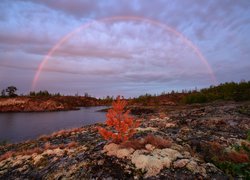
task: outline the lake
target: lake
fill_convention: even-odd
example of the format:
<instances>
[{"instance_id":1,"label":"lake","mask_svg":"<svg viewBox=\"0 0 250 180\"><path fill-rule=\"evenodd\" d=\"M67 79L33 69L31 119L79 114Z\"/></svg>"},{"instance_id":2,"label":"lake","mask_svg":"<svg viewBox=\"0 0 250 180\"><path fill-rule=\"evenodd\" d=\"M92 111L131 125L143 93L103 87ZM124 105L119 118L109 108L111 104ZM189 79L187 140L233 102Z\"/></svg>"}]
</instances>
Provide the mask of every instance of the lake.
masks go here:
<instances>
[{"instance_id":1,"label":"lake","mask_svg":"<svg viewBox=\"0 0 250 180\"><path fill-rule=\"evenodd\" d=\"M106 108L106 106L99 106L97 107L83 107L82 106L80 110L72 111L46 112L40 112L18 113L0 113L0 141L6 140L9 142L19 142L30 139L34 139L40 136L40 135L49 134L59 130L64 129L79 127L105 121L106 117L106 112L97 112L98 110Z\"/></svg>"}]
</instances>

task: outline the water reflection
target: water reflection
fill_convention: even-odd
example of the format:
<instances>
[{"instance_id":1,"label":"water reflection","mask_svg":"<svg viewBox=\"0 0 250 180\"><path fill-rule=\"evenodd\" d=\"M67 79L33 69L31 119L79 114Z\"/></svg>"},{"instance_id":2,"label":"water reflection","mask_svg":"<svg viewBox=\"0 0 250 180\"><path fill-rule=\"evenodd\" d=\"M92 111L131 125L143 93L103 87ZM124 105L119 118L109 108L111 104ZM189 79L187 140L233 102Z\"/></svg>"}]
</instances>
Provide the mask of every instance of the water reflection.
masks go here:
<instances>
[{"instance_id":1,"label":"water reflection","mask_svg":"<svg viewBox=\"0 0 250 180\"><path fill-rule=\"evenodd\" d=\"M78 127L105 121L105 113L101 112L96 112L96 111L107 107L98 107L82 108L77 111L68 111L54 112L32 113L0 113L0 141L6 140L13 142L18 142L29 139L32 139L44 134L49 134L55 131L62 129Z\"/></svg>"}]
</instances>

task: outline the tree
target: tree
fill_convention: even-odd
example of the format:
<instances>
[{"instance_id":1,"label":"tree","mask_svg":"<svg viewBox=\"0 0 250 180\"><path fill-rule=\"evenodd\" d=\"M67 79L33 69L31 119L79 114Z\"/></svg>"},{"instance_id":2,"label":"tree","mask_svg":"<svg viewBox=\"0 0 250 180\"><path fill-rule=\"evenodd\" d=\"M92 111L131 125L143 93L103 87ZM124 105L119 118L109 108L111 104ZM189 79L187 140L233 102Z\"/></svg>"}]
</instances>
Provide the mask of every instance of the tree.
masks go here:
<instances>
[{"instance_id":1,"label":"tree","mask_svg":"<svg viewBox=\"0 0 250 180\"><path fill-rule=\"evenodd\" d=\"M17 89L15 86L10 86L8 87L7 87L5 91L7 92L9 97L15 97L18 95L14 93L18 90Z\"/></svg>"},{"instance_id":2,"label":"tree","mask_svg":"<svg viewBox=\"0 0 250 180\"><path fill-rule=\"evenodd\" d=\"M6 95L4 88L1 92L1 97L5 97Z\"/></svg>"},{"instance_id":3,"label":"tree","mask_svg":"<svg viewBox=\"0 0 250 180\"><path fill-rule=\"evenodd\" d=\"M133 117L129 115L130 111L129 110L125 111L124 108L126 107L127 103L125 100L121 100L119 95L116 100L112 104L112 109L109 109L109 110L107 114L107 118L106 123L109 128L109 130L107 130L101 127L98 127L98 132L102 135L104 139L108 140L112 140L117 143L124 142L130 139L136 131L135 129L139 126L139 122L135 121Z\"/></svg>"},{"instance_id":4,"label":"tree","mask_svg":"<svg viewBox=\"0 0 250 180\"><path fill-rule=\"evenodd\" d=\"M86 98L91 97L88 93L84 93L84 97Z\"/></svg>"}]
</instances>

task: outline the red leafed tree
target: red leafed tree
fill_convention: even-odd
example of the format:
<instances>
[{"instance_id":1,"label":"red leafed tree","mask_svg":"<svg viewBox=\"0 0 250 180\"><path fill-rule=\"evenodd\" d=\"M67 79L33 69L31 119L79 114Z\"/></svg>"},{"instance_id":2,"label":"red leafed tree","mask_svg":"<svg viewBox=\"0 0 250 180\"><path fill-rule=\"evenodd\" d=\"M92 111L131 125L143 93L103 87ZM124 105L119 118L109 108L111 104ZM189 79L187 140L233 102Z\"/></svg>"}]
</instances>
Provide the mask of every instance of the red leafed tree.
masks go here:
<instances>
[{"instance_id":1,"label":"red leafed tree","mask_svg":"<svg viewBox=\"0 0 250 180\"><path fill-rule=\"evenodd\" d=\"M124 142L131 138L135 132L135 129L139 126L139 122L135 121L133 117L129 115L130 111L129 110L125 111L124 108L125 108L127 104L126 100L121 99L119 95L116 100L112 104L112 109L109 109L107 114L106 117L107 117L106 122L107 126L109 127L108 130L98 126L98 130L105 140L111 140L114 142L119 143Z\"/></svg>"}]
</instances>

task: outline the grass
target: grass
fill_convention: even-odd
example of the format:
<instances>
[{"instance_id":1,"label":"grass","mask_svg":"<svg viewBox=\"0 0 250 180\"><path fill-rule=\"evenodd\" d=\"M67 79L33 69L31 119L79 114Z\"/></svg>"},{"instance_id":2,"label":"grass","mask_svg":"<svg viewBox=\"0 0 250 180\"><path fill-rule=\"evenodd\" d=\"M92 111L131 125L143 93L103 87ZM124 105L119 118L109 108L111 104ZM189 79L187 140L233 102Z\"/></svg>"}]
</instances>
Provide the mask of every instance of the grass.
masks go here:
<instances>
[{"instance_id":1,"label":"grass","mask_svg":"<svg viewBox=\"0 0 250 180\"><path fill-rule=\"evenodd\" d=\"M132 148L136 150L141 149L145 149L145 146L148 144L150 144L157 148L161 149L166 148L167 148L171 147L172 143L170 140L162 138L163 137L157 136L155 136L150 134L145 137L140 139L136 139L125 142L121 144L122 147L127 148Z\"/></svg>"}]
</instances>

